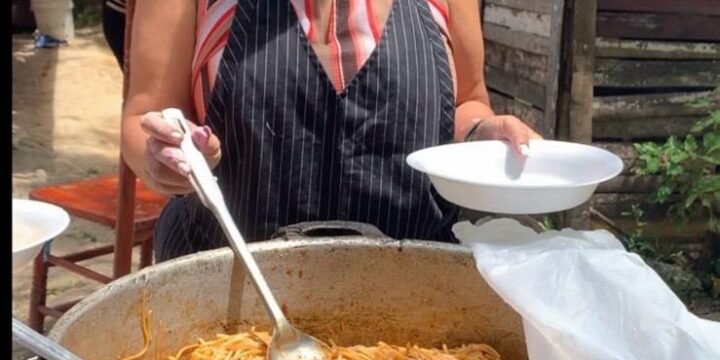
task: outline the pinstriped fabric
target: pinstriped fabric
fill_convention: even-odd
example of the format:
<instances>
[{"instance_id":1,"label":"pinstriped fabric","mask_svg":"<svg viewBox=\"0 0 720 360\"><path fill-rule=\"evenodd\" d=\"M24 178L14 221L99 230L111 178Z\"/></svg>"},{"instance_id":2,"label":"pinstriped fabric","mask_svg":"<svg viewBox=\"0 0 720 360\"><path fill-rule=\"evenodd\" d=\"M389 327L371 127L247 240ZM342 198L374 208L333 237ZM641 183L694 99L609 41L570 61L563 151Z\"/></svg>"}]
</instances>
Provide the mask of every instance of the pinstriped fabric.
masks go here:
<instances>
[{"instance_id":1,"label":"pinstriped fabric","mask_svg":"<svg viewBox=\"0 0 720 360\"><path fill-rule=\"evenodd\" d=\"M440 102L439 117L439 127L431 127L435 131L439 131L439 134L434 134L441 139L452 139L454 134L454 114L455 110L454 101L453 80L450 71L450 67L448 62L447 51L439 33L431 22L423 21L427 42L430 46L434 55L432 58L435 63L431 66L437 70L436 76L433 85L438 87L440 93L448 94L453 94L453 96L444 96L439 98ZM444 213L452 210L454 207L439 196L436 191L429 183L429 179L423 177L423 186L428 186L433 197L438 201L430 204L438 205L436 209L432 209L426 210L426 221L430 221L431 227L437 226L439 218L432 212L436 212ZM418 6L418 14L421 19L428 19L432 14L429 6ZM436 235L440 238L453 238L454 236L449 226L443 226L441 232L443 233Z\"/></svg>"},{"instance_id":2,"label":"pinstriped fabric","mask_svg":"<svg viewBox=\"0 0 720 360\"><path fill-rule=\"evenodd\" d=\"M223 145L223 158L215 171L229 207L241 231L248 241L267 240L279 226L310 220L354 220L373 224L392 237L453 241L450 226L455 221L456 209L436 195L427 177L405 165L406 155L418 149L452 141L454 98L447 53L427 0L395 0L379 41L367 60L342 91L338 93L311 46L290 3L286 1L245 0L239 2L207 111L207 123L219 135ZM171 200L160 218L156 233L156 256L159 261L226 244L218 224L193 194L184 198Z\"/></svg>"},{"instance_id":3,"label":"pinstriped fabric","mask_svg":"<svg viewBox=\"0 0 720 360\"><path fill-rule=\"evenodd\" d=\"M344 86L343 78L351 78L362 66L373 50L380 36L378 21L388 14L393 0L285 0L291 2L304 32L315 46L324 46L328 37L332 38L332 51L321 51L321 59L326 69L334 69L332 79L337 91L341 91ZM236 7L237 0L198 0L198 10L196 18L196 41L192 75L192 95L198 122L204 123L207 107L214 81ZM446 46L450 49L449 18L448 8L446 0L427 0L432 15L446 42ZM318 14L314 9L322 8L326 12L329 5L332 16L328 16L330 24L319 24ZM317 35L318 29L324 29L328 26L321 36Z\"/></svg>"}]
</instances>

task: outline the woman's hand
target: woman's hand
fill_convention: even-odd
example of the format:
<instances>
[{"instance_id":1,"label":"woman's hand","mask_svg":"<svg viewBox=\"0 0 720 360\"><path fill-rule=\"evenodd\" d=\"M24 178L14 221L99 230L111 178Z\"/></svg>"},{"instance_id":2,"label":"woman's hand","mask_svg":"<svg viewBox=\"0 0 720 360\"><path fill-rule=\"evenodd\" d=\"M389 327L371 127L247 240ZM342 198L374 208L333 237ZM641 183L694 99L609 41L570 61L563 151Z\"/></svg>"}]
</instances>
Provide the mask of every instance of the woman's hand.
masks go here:
<instances>
[{"instance_id":1,"label":"woman's hand","mask_svg":"<svg viewBox=\"0 0 720 360\"><path fill-rule=\"evenodd\" d=\"M495 115L479 120L477 127L471 127L469 131L473 131L468 140L506 140L511 142L513 147L518 154L525 156L527 155L527 147L531 139L542 139L542 137L519 119L511 115Z\"/></svg>"},{"instance_id":2,"label":"woman's hand","mask_svg":"<svg viewBox=\"0 0 720 360\"><path fill-rule=\"evenodd\" d=\"M143 130L150 135L146 142L144 167L146 184L152 188L163 193L179 195L193 192L187 178L190 168L179 146L183 138L182 132L162 118L161 114L157 112L150 112L141 117L140 123ZM221 157L220 143L218 139L207 126L199 127L188 121L191 131L191 136L198 149L204 156L212 169L217 165Z\"/></svg>"}]
</instances>

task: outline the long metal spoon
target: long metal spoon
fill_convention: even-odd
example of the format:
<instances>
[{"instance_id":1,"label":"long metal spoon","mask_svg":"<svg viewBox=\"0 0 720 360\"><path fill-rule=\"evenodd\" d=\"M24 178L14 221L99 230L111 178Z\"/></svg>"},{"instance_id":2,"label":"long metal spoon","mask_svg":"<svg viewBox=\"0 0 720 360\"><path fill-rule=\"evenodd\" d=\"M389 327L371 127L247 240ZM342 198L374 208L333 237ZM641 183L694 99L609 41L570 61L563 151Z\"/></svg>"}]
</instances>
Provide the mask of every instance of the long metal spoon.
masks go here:
<instances>
[{"instance_id":1,"label":"long metal spoon","mask_svg":"<svg viewBox=\"0 0 720 360\"><path fill-rule=\"evenodd\" d=\"M58 344L31 329L20 321L13 317L12 322L12 337L15 342L47 360L81 360L80 358Z\"/></svg>"},{"instance_id":2,"label":"long metal spoon","mask_svg":"<svg viewBox=\"0 0 720 360\"><path fill-rule=\"evenodd\" d=\"M204 157L195 146L191 138L191 132L186 120L181 111L177 109L170 108L163 111L162 115L164 119L179 127L184 134L184 138L180 146L189 164L190 170L189 181L202 202L216 217L224 231L234 252L242 261L274 324L271 342L268 347L267 360L321 360L325 358L320 341L297 329L290 324L273 295L228 210L221 191Z\"/></svg>"}]
</instances>

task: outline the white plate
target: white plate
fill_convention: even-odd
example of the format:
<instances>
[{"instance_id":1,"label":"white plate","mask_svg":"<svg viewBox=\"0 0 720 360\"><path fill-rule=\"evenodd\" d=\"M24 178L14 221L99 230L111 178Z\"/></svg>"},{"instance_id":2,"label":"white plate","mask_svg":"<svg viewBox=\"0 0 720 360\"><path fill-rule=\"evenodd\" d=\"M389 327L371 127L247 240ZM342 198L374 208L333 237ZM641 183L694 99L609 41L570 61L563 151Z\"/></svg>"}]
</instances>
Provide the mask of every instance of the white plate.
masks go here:
<instances>
[{"instance_id":1,"label":"white plate","mask_svg":"<svg viewBox=\"0 0 720 360\"><path fill-rule=\"evenodd\" d=\"M65 230L69 224L70 220L69 214L63 209L54 205L37 201L21 199L13 199L12 210L12 236L13 270L14 270L32 261L38 254L46 242L53 239Z\"/></svg>"},{"instance_id":2,"label":"white plate","mask_svg":"<svg viewBox=\"0 0 720 360\"><path fill-rule=\"evenodd\" d=\"M466 208L502 214L537 214L561 211L573 208L587 201L601 182L611 179L621 173L623 165L619 157L605 150L591 146L566 142L543 140L532 140L528 157L524 158L515 153L507 141L481 141L449 144L419 150L409 155L406 160L410 166L428 175L439 194L449 201Z\"/></svg>"}]
</instances>

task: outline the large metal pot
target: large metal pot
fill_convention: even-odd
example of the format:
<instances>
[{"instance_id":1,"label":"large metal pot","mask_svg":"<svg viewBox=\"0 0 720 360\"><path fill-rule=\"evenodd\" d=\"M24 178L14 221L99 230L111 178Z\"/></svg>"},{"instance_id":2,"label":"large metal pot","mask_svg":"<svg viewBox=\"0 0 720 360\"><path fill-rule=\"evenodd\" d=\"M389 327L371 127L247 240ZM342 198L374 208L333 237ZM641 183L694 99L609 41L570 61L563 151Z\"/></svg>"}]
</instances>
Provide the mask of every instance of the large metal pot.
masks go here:
<instances>
[{"instance_id":1,"label":"large metal pot","mask_svg":"<svg viewBox=\"0 0 720 360\"><path fill-rule=\"evenodd\" d=\"M505 359L527 359L521 319L486 283L476 269L470 249L459 245L420 241L400 241L388 239L369 227L362 228L363 235L331 236L323 230L320 237L304 238L302 233L313 232L306 226L285 229L280 237L272 241L251 244L251 248L273 291L294 324L321 339L331 338L339 344L374 344L378 341L398 344L415 343L425 346L458 345L471 342L483 342L494 346ZM228 248L194 254L161 264L122 278L95 292L66 313L50 332L50 337L85 359L104 360L130 355L140 349L143 343L140 324L140 301L143 288L147 295L147 307L152 310L151 323L154 342L146 359L154 359L156 345L165 357L201 337L207 339L220 332L233 332L255 325L267 329L268 317L244 271Z\"/></svg>"}]
</instances>

